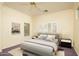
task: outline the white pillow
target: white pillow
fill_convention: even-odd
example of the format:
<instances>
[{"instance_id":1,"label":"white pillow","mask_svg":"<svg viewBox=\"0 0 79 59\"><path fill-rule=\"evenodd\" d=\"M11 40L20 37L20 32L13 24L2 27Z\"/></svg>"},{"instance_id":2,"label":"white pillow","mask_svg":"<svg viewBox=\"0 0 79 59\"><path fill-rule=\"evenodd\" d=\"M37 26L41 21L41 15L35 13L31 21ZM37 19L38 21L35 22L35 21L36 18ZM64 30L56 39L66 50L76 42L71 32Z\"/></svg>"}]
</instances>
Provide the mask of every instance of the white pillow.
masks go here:
<instances>
[{"instance_id":1,"label":"white pillow","mask_svg":"<svg viewBox=\"0 0 79 59\"><path fill-rule=\"evenodd\" d=\"M43 39L47 38L47 35L44 35L42 34L38 36L39 39Z\"/></svg>"},{"instance_id":2,"label":"white pillow","mask_svg":"<svg viewBox=\"0 0 79 59\"><path fill-rule=\"evenodd\" d=\"M47 38L47 40L53 41L55 39L55 35L48 35Z\"/></svg>"}]
</instances>

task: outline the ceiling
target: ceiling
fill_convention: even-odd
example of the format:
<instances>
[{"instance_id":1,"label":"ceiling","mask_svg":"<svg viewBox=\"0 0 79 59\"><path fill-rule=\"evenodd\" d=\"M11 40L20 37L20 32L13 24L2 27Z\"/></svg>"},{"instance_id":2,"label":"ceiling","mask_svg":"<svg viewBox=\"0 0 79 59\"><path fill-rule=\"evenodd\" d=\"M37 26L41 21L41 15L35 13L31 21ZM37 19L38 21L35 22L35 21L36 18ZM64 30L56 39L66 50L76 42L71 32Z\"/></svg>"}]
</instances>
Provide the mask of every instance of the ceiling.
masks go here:
<instances>
[{"instance_id":1,"label":"ceiling","mask_svg":"<svg viewBox=\"0 0 79 59\"><path fill-rule=\"evenodd\" d=\"M27 14L31 16L37 16L47 13L51 13L59 11L68 9L72 9L74 5L74 3L72 2L36 2L37 8L36 8L31 5L30 6L30 2L8 2L4 3L4 6L9 6L7 7L13 8L17 10ZM44 12L44 10L48 10L48 12Z\"/></svg>"}]
</instances>

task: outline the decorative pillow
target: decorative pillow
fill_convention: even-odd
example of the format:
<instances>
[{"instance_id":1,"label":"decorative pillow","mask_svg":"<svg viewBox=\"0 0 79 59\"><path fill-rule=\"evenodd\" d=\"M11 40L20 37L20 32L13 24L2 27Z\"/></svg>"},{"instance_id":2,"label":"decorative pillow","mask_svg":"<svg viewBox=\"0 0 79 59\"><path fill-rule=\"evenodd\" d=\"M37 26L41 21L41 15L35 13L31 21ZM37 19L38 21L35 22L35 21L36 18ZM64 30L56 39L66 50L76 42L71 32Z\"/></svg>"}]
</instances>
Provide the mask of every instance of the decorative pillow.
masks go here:
<instances>
[{"instance_id":1,"label":"decorative pillow","mask_svg":"<svg viewBox=\"0 0 79 59\"><path fill-rule=\"evenodd\" d=\"M47 37L47 35L40 34L38 37L40 39L46 39Z\"/></svg>"},{"instance_id":2,"label":"decorative pillow","mask_svg":"<svg viewBox=\"0 0 79 59\"><path fill-rule=\"evenodd\" d=\"M47 38L47 40L53 41L55 39L55 35L48 35Z\"/></svg>"},{"instance_id":3,"label":"decorative pillow","mask_svg":"<svg viewBox=\"0 0 79 59\"><path fill-rule=\"evenodd\" d=\"M50 39L55 39L55 35L48 35L47 38Z\"/></svg>"}]
</instances>

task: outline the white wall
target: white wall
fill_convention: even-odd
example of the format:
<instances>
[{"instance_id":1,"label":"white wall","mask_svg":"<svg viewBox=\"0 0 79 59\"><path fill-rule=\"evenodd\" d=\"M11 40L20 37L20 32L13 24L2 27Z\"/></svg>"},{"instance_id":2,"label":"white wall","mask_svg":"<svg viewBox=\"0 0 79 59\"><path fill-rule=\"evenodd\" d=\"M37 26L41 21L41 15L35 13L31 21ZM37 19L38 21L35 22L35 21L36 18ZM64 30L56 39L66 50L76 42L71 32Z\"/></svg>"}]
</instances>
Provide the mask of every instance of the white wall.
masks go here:
<instances>
[{"instance_id":1,"label":"white wall","mask_svg":"<svg viewBox=\"0 0 79 59\"><path fill-rule=\"evenodd\" d=\"M0 3L0 51L1 53L2 45L2 3Z\"/></svg>"},{"instance_id":2,"label":"white wall","mask_svg":"<svg viewBox=\"0 0 79 59\"><path fill-rule=\"evenodd\" d=\"M24 41L24 39L28 38L29 37L24 37L24 23L30 23L31 27L30 25L30 37L32 33L32 31L31 33L32 27L31 17L27 15L22 13L17 10L4 6L3 9L3 25L2 23L3 27L3 41L2 39L3 44L3 48L5 48L15 45L19 44ZM11 31L12 22L19 23L20 25L21 33L19 34L12 34Z\"/></svg>"},{"instance_id":3,"label":"white wall","mask_svg":"<svg viewBox=\"0 0 79 59\"><path fill-rule=\"evenodd\" d=\"M35 34L39 32L40 30L43 31L47 31L46 28L48 27L45 26L42 30L41 26L42 26L49 23L56 23L57 25L57 33L63 34L63 37L71 38L73 41L73 33L74 19L74 11L71 9L67 10L62 10L58 12L49 14L42 15L37 17L33 22L33 34Z\"/></svg>"},{"instance_id":4,"label":"white wall","mask_svg":"<svg viewBox=\"0 0 79 59\"><path fill-rule=\"evenodd\" d=\"M78 55L79 55L79 10L76 9L79 7L79 3L75 5L75 12L74 10L75 15L75 19L74 23L75 21L74 28L74 47Z\"/></svg>"}]
</instances>

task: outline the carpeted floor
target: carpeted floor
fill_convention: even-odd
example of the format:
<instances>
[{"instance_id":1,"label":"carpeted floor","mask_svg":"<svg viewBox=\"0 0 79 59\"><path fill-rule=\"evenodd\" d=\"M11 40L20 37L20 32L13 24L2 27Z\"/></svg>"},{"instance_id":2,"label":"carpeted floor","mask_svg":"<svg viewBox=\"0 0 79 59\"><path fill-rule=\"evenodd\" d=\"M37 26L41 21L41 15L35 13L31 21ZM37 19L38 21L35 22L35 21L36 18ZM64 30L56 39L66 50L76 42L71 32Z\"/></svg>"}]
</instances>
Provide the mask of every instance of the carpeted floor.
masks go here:
<instances>
[{"instance_id":1,"label":"carpeted floor","mask_svg":"<svg viewBox=\"0 0 79 59\"><path fill-rule=\"evenodd\" d=\"M75 48L68 48L64 47L60 47L58 48L65 51L65 56L77 56L77 54L74 49Z\"/></svg>"},{"instance_id":2,"label":"carpeted floor","mask_svg":"<svg viewBox=\"0 0 79 59\"><path fill-rule=\"evenodd\" d=\"M60 47L59 47L58 51L59 50L57 54L57 56L77 56L77 55L74 49L72 48ZM7 49L4 51L0 53L0 56L22 56L22 51L21 51L19 47L18 49L18 46L14 48L9 50L9 48L7 51Z\"/></svg>"},{"instance_id":3,"label":"carpeted floor","mask_svg":"<svg viewBox=\"0 0 79 59\"><path fill-rule=\"evenodd\" d=\"M19 48L15 48L17 49L14 49L8 52L11 54L15 56L22 56L22 50ZM65 56L64 50L59 50L55 56ZM26 56L25 54L24 56ZM30 55L29 54L29 56L30 56ZM32 54L32 56L33 56L33 55Z\"/></svg>"}]
</instances>

